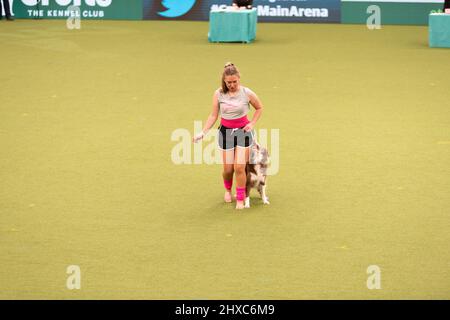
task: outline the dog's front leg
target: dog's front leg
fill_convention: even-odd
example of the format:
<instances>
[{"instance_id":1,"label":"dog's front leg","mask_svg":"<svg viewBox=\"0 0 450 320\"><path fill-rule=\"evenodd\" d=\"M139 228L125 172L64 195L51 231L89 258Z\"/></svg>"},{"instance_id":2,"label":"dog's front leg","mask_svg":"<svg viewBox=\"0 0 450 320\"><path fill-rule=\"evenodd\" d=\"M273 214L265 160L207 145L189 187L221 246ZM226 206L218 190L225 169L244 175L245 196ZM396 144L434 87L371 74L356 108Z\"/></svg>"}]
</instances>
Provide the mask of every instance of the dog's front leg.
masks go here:
<instances>
[{"instance_id":1,"label":"dog's front leg","mask_svg":"<svg viewBox=\"0 0 450 320\"><path fill-rule=\"evenodd\" d=\"M264 184L261 189L261 197L264 204L270 204L269 199L266 194L266 187Z\"/></svg>"},{"instance_id":2,"label":"dog's front leg","mask_svg":"<svg viewBox=\"0 0 450 320\"><path fill-rule=\"evenodd\" d=\"M250 198L248 195L245 200L244 207L246 208L250 208Z\"/></svg>"},{"instance_id":3,"label":"dog's front leg","mask_svg":"<svg viewBox=\"0 0 450 320\"><path fill-rule=\"evenodd\" d=\"M249 184L247 182L246 189L246 196L244 204L244 208L250 208L250 191L251 189ZM246 178L249 179L249 177ZM249 181L248 179L247 181Z\"/></svg>"}]
</instances>

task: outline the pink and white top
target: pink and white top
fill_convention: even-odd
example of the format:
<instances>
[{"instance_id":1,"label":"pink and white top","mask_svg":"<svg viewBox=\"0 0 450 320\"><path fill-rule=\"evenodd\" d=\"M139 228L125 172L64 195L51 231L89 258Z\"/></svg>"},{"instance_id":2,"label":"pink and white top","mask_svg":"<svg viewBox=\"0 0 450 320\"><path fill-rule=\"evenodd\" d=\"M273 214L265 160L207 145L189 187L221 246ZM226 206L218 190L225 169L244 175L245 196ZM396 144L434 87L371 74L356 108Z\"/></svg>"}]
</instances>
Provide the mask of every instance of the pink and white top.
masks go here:
<instances>
[{"instance_id":1,"label":"pink and white top","mask_svg":"<svg viewBox=\"0 0 450 320\"><path fill-rule=\"evenodd\" d=\"M216 94L218 98L220 115L221 117L221 124L226 127L231 128L239 128L244 126L250 122L247 117L247 115L250 109L249 102L248 94L253 93L250 89L240 85L240 90L232 96L228 93L223 93L221 89L216 90Z\"/></svg>"}]
</instances>

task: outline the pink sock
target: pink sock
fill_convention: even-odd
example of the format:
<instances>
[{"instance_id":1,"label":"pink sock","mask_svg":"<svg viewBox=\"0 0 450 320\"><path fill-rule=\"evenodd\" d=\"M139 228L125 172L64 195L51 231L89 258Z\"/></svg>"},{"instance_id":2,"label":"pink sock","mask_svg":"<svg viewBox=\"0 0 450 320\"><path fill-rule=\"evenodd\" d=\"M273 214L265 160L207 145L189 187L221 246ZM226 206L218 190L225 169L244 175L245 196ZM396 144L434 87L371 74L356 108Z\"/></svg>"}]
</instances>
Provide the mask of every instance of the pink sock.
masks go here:
<instances>
[{"instance_id":1,"label":"pink sock","mask_svg":"<svg viewBox=\"0 0 450 320\"><path fill-rule=\"evenodd\" d=\"M227 180L224 179L224 185L225 189L230 190L231 190L232 186L233 179Z\"/></svg>"},{"instance_id":2,"label":"pink sock","mask_svg":"<svg viewBox=\"0 0 450 320\"><path fill-rule=\"evenodd\" d=\"M236 200L240 201L244 201L246 196L246 189L244 186L243 188L237 187L236 190Z\"/></svg>"}]
</instances>

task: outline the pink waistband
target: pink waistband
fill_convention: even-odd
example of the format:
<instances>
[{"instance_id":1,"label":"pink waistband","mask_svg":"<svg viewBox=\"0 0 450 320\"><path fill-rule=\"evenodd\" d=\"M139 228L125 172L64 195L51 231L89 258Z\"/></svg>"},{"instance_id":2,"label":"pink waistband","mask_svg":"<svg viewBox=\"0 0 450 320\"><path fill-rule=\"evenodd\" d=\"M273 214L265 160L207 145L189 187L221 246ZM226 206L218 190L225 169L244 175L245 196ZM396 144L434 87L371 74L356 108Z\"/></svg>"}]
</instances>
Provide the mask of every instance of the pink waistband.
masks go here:
<instances>
[{"instance_id":1,"label":"pink waistband","mask_svg":"<svg viewBox=\"0 0 450 320\"><path fill-rule=\"evenodd\" d=\"M231 128L239 128L243 127L250 122L247 117L246 115L242 117L237 119L227 119L221 118L221 124L226 127Z\"/></svg>"}]
</instances>

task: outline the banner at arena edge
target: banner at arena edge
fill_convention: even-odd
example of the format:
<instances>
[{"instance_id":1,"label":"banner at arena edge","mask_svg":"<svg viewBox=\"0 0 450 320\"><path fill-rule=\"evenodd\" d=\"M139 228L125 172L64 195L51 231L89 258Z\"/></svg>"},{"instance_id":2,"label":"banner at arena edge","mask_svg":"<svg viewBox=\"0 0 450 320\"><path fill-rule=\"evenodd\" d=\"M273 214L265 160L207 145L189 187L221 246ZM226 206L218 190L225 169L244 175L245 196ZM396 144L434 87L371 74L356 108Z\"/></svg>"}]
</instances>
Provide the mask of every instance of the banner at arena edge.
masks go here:
<instances>
[{"instance_id":1,"label":"banner at arena edge","mask_svg":"<svg viewBox=\"0 0 450 320\"><path fill-rule=\"evenodd\" d=\"M340 23L340 16L341 0L253 0L253 7L257 8L259 22L307 22L330 23ZM209 13L211 9L223 8L232 4L232 0L187 0L183 1L171 0L143 0L143 18L154 20L192 20L205 21L209 20Z\"/></svg>"},{"instance_id":2,"label":"banner at arena edge","mask_svg":"<svg viewBox=\"0 0 450 320\"><path fill-rule=\"evenodd\" d=\"M428 25L428 17L430 13L442 11L444 0L342 0L341 11L341 23L346 24L365 24L368 18L371 14L368 10L369 6L374 6L378 7L381 14L381 25L399 25Z\"/></svg>"},{"instance_id":3,"label":"banner at arena edge","mask_svg":"<svg viewBox=\"0 0 450 320\"><path fill-rule=\"evenodd\" d=\"M9 0L11 5L13 15L17 18L48 19L66 19L75 13L68 8L71 6L76 6L80 9L79 14L81 19L113 19L138 20L142 20L142 0Z\"/></svg>"},{"instance_id":4,"label":"banner at arena edge","mask_svg":"<svg viewBox=\"0 0 450 320\"><path fill-rule=\"evenodd\" d=\"M258 11L258 22L307 22L330 23L366 23L368 15L367 7L374 4L380 7L382 15L382 24L427 24L429 12L440 10L444 0L294 0L254 0L254 5ZM10 2L13 15L17 18L52 19L67 19L69 13L67 9L72 5L79 6L81 19L113 19L136 20L146 19L169 20L200 20L207 21L209 17L209 11L213 8L217 8L231 4L232 0L3 0ZM182 2L185 6L178 6Z\"/></svg>"}]
</instances>

